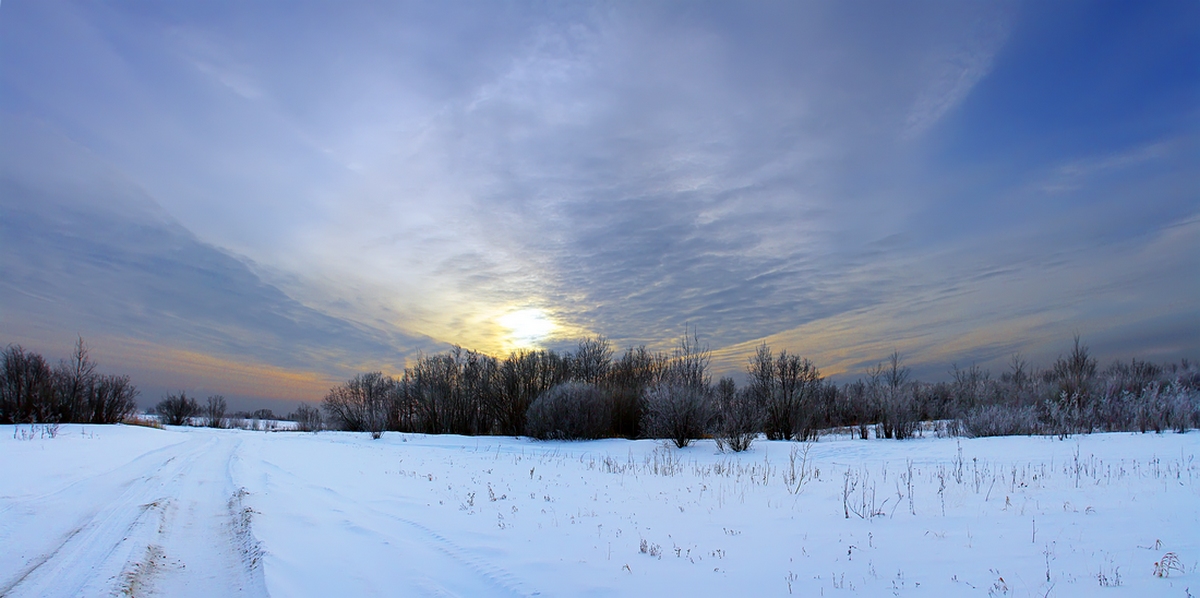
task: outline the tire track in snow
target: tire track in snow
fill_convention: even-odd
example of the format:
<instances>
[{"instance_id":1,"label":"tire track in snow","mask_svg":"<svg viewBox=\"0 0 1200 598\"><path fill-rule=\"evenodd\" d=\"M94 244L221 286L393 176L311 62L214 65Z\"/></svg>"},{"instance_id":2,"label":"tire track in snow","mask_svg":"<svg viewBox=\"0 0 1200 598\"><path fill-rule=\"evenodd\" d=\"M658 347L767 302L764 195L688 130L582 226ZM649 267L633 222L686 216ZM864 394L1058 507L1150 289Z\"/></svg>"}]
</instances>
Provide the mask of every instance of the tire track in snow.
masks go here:
<instances>
[{"instance_id":1,"label":"tire track in snow","mask_svg":"<svg viewBox=\"0 0 1200 598\"><path fill-rule=\"evenodd\" d=\"M256 544L250 531L250 514L242 505L243 492L234 489L230 466L241 440L213 431L194 431L192 439L145 453L122 467L78 481L42 497L24 498L8 508L25 512L26 518L12 526L22 532L16 537L38 537L28 532L46 525L41 513L54 512L38 508L43 500L53 500L68 508L90 503L100 505L78 519L68 530L25 562L18 571L0 585L0 597L35 596L161 595L168 596L266 596Z\"/></svg>"},{"instance_id":2,"label":"tire track in snow","mask_svg":"<svg viewBox=\"0 0 1200 598\"><path fill-rule=\"evenodd\" d=\"M148 535L147 520L152 513L161 515L167 499L161 492L181 476L205 449L205 442L193 448L185 442L151 452L156 456L171 448L174 453L157 466L140 457L134 462L152 468L135 478L121 483L118 495L106 497L102 476L93 476L91 487L81 481L53 494L62 495L70 490L77 494L95 490L88 498L99 503L99 507L78 520L73 527L50 547L28 561L14 577L0 586L0 597L31 596L68 596L101 594L114 581L131 555L139 551L139 539ZM37 525L36 517L27 524Z\"/></svg>"},{"instance_id":3,"label":"tire track in snow","mask_svg":"<svg viewBox=\"0 0 1200 598\"><path fill-rule=\"evenodd\" d=\"M145 452L126 463L117 467L76 480L56 490L33 496L11 497L4 497L16 501L0 509L0 521L6 520L11 512L19 506L42 503L65 495L78 494L80 489L88 489L109 480L127 477L125 472L131 470L135 476L148 470L147 465L156 467L167 464L178 455L172 456L165 462L159 465L155 465L157 457L164 453L173 452L177 453L188 440L182 440L179 442ZM127 485L137 480L129 479L122 483ZM0 540L5 536L0 535Z\"/></svg>"},{"instance_id":4,"label":"tire track in snow","mask_svg":"<svg viewBox=\"0 0 1200 598\"><path fill-rule=\"evenodd\" d=\"M164 514L163 521L141 559L126 566L120 590L126 595L158 595L174 597L199 596L266 596L259 559L258 546L250 530L251 512L243 506L244 489L235 488L230 469L242 441L230 433L206 430L195 433L210 435L211 443L199 458L189 465L186 479L172 489L171 502Z\"/></svg>"}]
</instances>

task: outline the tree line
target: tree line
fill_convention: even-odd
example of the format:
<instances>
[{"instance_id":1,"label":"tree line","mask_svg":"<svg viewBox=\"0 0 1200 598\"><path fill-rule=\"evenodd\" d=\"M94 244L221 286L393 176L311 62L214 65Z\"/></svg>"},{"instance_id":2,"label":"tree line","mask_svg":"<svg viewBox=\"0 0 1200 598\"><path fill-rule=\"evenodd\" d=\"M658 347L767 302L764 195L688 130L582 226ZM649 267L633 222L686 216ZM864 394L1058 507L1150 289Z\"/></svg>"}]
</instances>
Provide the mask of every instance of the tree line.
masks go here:
<instances>
[{"instance_id":1,"label":"tree line","mask_svg":"<svg viewBox=\"0 0 1200 598\"><path fill-rule=\"evenodd\" d=\"M573 351L519 350L502 359L455 346L445 353L422 356L396 377L377 372L363 373L332 389L321 403L329 427L382 435L386 430L473 435L528 435L539 439L664 438L682 447L698 438L713 437L723 449L745 450L760 434L771 440L814 440L824 431L843 428L861 438L905 439L919 432L921 422L936 422L943 433L976 436L1023 434L1067 434L1100 431L1159 431L1200 427L1200 369L1187 361L1162 366L1142 361L1116 362L1103 371L1077 336L1072 350L1045 370L1036 370L1015 354L1008 370L996 377L976 366L952 369L952 381L932 383L917 382L896 352L855 381L840 385L827 380L812 361L785 350L777 352L763 343L746 365L746 382L741 388L728 376L713 383L709 370L711 352L694 333L685 334L672 352L652 352L643 347L630 348L618 356L604 337L584 338Z\"/></svg>"},{"instance_id":2,"label":"tree line","mask_svg":"<svg viewBox=\"0 0 1200 598\"><path fill-rule=\"evenodd\" d=\"M138 391L126 375L104 375L96 372L97 365L90 357L84 341L80 337L70 358L52 366L39 354L24 350L20 345L8 345L0 355L0 423L8 424L23 423L116 423L124 420L136 411Z\"/></svg>"}]
</instances>

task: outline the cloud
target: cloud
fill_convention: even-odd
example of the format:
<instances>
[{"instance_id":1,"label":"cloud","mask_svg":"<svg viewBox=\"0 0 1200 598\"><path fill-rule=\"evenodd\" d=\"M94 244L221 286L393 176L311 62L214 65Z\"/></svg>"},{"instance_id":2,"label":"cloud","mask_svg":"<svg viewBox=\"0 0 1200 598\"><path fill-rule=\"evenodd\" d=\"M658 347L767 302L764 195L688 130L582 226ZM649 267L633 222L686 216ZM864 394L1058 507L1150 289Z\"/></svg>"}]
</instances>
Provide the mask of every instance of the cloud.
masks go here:
<instances>
[{"instance_id":1,"label":"cloud","mask_svg":"<svg viewBox=\"0 0 1200 598\"><path fill-rule=\"evenodd\" d=\"M321 372L378 366L448 341L498 354L514 346L511 313L539 313L556 327L545 342L555 347L580 334L604 334L623 347L644 343L666 349L689 323L730 363L764 339L816 354L830 371L851 372L898 347L938 371L949 352L989 361L1012 350L1044 351L1066 327L1118 330L1117 313L1160 330L1165 319L1194 322L1194 313L1163 305L1189 286L1170 282L1163 257L1146 250L1167 224L1195 214L1195 196L1185 184L1196 142L1174 130L1027 163L1017 155L974 164L957 156L987 154L969 142L979 125L1014 121L993 86L994 72L1026 73L1012 30L1025 15L1009 5L851 3L729 5L319 5L287 12L268 5L229 7L78 5L18 7L0 25L0 56L27 56L26 62L4 61L2 111L44 120L80 147L34 163L7 156L19 198L65 206L61 212L12 207L38 253L90 255L75 267L95 281L111 269L133 304L75 301L69 289L36 271L66 267L66 257L10 266L77 321L137 322L160 343L179 337L188 351L240 355L283 369L328 362ZM15 291L4 306L14 312L50 313ZM65 188L50 174L26 180L38 168L76 181Z\"/></svg>"},{"instance_id":2,"label":"cloud","mask_svg":"<svg viewBox=\"0 0 1200 598\"><path fill-rule=\"evenodd\" d=\"M0 224L5 258L1 264L0 301L10 316L5 318L4 331L9 338L48 339L80 332L95 344L131 345L160 347L157 364L172 362L168 355L207 355L210 363L242 361L242 370L259 370L267 379L284 371L306 379L321 380L367 368L397 369L414 350L440 346L436 342L344 318L335 318L306 306L262 280L244 260L205 243L174 221L152 200L72 142L35 123L6 119L0 187L0 206L6 216ZM45 165L62 163L67 157L72 170L52 173Z\"/></svg>"}]
</instances>

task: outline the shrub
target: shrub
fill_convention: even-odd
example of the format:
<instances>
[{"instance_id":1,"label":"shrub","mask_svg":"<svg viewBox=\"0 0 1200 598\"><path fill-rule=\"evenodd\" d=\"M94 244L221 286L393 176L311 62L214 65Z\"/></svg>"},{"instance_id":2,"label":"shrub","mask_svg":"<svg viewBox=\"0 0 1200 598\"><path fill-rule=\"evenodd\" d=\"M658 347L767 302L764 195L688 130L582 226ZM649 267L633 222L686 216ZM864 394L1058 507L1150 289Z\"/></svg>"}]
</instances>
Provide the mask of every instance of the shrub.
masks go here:
<instances>
[{"instance_id":1,"label":"shrub","mask_svg":"<svg viewBox=\"0 0 1200 598\"><path fill-rule=\"evenodd\" d=\"M960 426L961 432L970 437L981 437L1015 435L1031 435L1038 434L1041 430L1035 410L1031 407L1007 408L996 404L971 409L962 419Z\"/></svg>"},{"instance_id":2,"label":"shrub","mask_svg":"<svg viewBox=\"0 0 1200 598\"><path fill-rule=\"evenodd\" d=\"M97 377L88 396L88 410L90 414L90 422L100 424L118 423L126 420L132 416L137 409L136 398L139 392L131 383L127 376L103 375Z\"/></svg>"},{"instance_id":3,"label":"shrub","mask_svg":"<svg viewBox=\"0 0 1200 598\"><path fill-rule=\"evenodd\" d=\"M721 451L728 449L738 453L747 450L762 428L763 422L763 414L761 405L749 390L737 390L731 378L723 378L718 382L716 395L717 421L714 432L714 437Z\"/></svg>"},{"instance_id":4,"label":"shrub","mask_svg":"<svg viewBox=\"0 0 1200 598\"><path fill-rule=\"evenodd\" d=\"M171 425L185 425L189 419L199 413L200 408L196 401L186 396L185 392L181 391L178 395L172 394L168 395L157 404L155 409L164 424Z\"/></svg>"},{"instance_id":5,"label":"shrub","mask_svg":"<svg viewBox=\"0 0 1200 598\"><path fill-rule=\"evenodd\" d=\"M529 436L543 440L573 440L594 439L603 437L609 428L612 417L612 403L608 394L590 383L567 382L555 386L535 399L529 408L526 417L527 432Z\"/></svg>"},{"instance_id":6,"label":"shrub","mask_svg":"<svg viewBox=\"0 0 1200 598\"><path fill-rule=\"evenodd\" d=\"M217 428L225 427L225 414L227 406L226 401L222 395L214 395L207 398L207 403L203 409L204 421L204 425L208 427Z\"/></svg>"},{"instance_id":7,"label":"shrub","mask_svg":"<svg viewBox=\"0 0 1200 598\"><path fill-rule=\"evenodd\" d=\"M693 440L700 438L707 433L715 417L711 392L704 388L680 384L662 383L651 388L647 393L643 429L648 436L655 438L666 438L672 440L678 448L684 448Z\"/></svg>"},{"instance_id":8,"label":"shrub","mask_svg":"<svg viewBox=\"0 0 1200 598\"><path fill-rule=\"evenodd\" d=\"M701 347L695 333L690 337L685 334L662 371L659 381L646 392L642 428L644 434L656 438L669 438L681 449L708 432L716 416L710 381L707 369L712 354L708 347Z\"/></svg>"},{"instance_id":9,"label":"shrub","mask_svg":"<svg viewBox=\"0 0 1200 598\"><path fill-rule=\"evenodd\" d=\"M320 410L311 406L306 403L301 403L296 410L289 418L297 423L297 430L307 432L316 432L322 429L323 423Z\"/></svg>"}]
</instances>

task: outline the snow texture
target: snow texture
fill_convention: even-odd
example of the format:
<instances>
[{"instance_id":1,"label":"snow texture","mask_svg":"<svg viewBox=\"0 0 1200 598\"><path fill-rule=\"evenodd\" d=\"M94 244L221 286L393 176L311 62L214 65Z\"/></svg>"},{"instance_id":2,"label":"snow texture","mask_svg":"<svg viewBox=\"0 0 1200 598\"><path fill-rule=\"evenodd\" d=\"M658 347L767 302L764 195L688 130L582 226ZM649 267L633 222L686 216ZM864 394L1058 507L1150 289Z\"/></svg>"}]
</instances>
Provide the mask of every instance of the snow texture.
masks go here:
<instances>
[{"instance_id":1,"label":"snow texture","mask_svg":"<svg viewBox=\"0 0 1200 598\"><path fill-rule=\"evenodd\" d=\"M39 426L0 426L0 596L743 596L1096 596L1200 596L1200 434L1100 434L1074 437L934 438L894 441L828 436L813 444L759 441L747 453L723 454L708 440L681 450L653 441L540 442L522 438L434 436L390 433L375 441L363 434L63 425L53 437Z\"/></svg>"}]
</instances>

